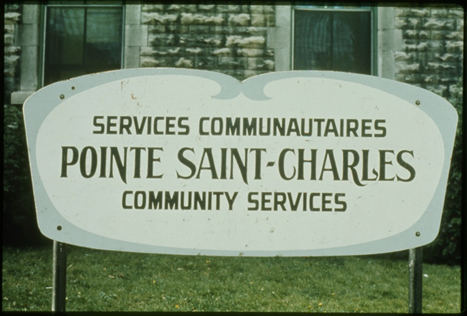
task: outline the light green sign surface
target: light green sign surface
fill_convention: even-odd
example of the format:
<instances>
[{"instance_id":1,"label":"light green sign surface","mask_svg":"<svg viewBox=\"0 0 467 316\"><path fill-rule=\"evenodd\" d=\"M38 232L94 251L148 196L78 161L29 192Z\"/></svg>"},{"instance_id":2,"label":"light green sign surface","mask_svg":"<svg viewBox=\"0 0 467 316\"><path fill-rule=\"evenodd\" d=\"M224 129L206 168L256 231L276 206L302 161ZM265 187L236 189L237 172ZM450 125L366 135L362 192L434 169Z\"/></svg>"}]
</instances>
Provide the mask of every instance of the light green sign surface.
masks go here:
<instances>
[{"instance_id":1,"label":"light green sign surface","mask_svg":"<svg viewBox=\"0 0 467 316\"><path fill-rule=\"evenodd\" d=\"M371 76L332 72L302 71L268 73L240 82L230 76L207 71L162 68L158 69L130 69L94 74L56 83L39 90L26 101L24 111L39 229L45 236L61 242L92 248L124 251L171 254L246 256L308 256L351 255L390 252L422 246L434 240L438 234L457 122L457 113L449 103L433 93L410 85Z\"/></svg>"}]
</instances>

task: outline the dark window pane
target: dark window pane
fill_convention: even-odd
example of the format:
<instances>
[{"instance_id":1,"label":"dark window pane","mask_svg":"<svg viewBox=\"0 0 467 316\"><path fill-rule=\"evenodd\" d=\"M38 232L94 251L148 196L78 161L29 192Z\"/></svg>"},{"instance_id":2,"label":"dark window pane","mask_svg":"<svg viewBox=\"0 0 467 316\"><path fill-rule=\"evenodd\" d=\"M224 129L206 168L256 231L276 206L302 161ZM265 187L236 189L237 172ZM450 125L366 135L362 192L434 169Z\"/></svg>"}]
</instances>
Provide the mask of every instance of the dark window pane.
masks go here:
<instances>
[{"instance_id":1,"label":"dark window pane","mask_svg":"<svg viewBox=\"0 0 467 316\"><path fill-rule=\"evenodd\" d=\"M371 12L339 11L323 11L295 10L294 38L294 70L329 70L360 73L365 74L371 74Z\"/></svg>"},{"instance_id":2,"label":"dark window pane","mask_svg":"<svg viewBox=\"0 0 467 316\"><path fill-rule=\"evenodd\" d=\"M44 75L44 85L85 74L121 68L122 44L122 8L93 8L79 7L71 8L49 7L47 11Z\"/></svg>"},{"instance_id":3,"label":"dark window pane","mask_svg":"<svg viewBox=\"0 0 467 316\"><path fill-rule=\"evenodd\" d=\"M121 13L119 10L99 9L87 9L86 34L86 58L87 64L96 65L102 64L107 65L115 65L120 64L121 58L121 40L122 36L121 23ZM112 25L115 27L101 27L104 25Z\"/></svg>"}]
</instances>

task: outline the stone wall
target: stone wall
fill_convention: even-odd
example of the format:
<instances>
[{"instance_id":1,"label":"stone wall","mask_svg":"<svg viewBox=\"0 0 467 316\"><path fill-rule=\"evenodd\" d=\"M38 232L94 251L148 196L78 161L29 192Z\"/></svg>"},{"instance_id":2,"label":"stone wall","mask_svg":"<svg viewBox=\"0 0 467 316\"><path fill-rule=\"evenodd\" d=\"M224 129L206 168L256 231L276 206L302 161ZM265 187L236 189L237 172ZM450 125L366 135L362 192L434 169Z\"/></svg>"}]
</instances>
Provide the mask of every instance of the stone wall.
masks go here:
<instances>
[{"instance_id":1,"label":"stone wall","mask_svg":"<svg viewBox=\"0 0 467 316\"><path fill-rule=\"evenodd\" d=\"M141 20L144 25L148 25L148 47L141 47L140 67L177 67L212 70L230 75L240 80L266 72L274 71L274 51L267 46L267 27L273 27L275 20L274 7L269 5L200 4L186 4L182 5L174 4L144 4L141 11Z\"/></svg>"},{"instance_id":2,"label":"stone wall","mask_svg":"<svg viewBox=\"0 0 467 316\"><path fill-rule=\"evenodd\" d=\"M403 42L402 50L395 53L395 79L401 81L421 87L436 93L454 104L458 103L462 96L463 58L463 51L464 41L463 26L464 13L461 7L425 7L408 7L396 8L395 14L396 18L395 26L402 31Z\"/></svg>"},{"instance_id":3,"label":"stone wall","mask_svg":"<svg viewBox=\"0 0 467 316\"><path fill-rule=\"evenodd\" d=\"M18 39L18 27L21 17L21 5L17 4L6 4L4 7L4 77L4 104L10 104L10 96L13 91L19 90L20 80L20 62L21 47L17 45Z\"/></svg>"}]
</instances>

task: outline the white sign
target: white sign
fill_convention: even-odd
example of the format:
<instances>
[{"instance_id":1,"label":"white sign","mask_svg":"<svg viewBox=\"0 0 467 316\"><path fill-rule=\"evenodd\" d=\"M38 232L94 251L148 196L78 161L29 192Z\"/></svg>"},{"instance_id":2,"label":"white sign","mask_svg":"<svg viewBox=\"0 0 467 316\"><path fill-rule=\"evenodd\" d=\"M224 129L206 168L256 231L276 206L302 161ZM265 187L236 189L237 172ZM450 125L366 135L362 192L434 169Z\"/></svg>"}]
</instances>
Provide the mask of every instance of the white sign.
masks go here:
<instances>
[{"instance_id":1,"label":"white sign","mask_svg":"<svg viewBox=\"0 0 467 316\"><path fill-rule=\"evenodd\" d=\"M204 70L163 69L129 69L84 76L50 85L38 91L26 101L24 110L39 228L44 235L57 241L91 248L148 253L259 256L303 256L350 255L389 252L417 247L433 241L438 234L457 122L457 112L449 103L437 95L417 87L372 76L332 72L301 71L268 73L240 82L227 75Z\"/></svg>"}]
</instances>

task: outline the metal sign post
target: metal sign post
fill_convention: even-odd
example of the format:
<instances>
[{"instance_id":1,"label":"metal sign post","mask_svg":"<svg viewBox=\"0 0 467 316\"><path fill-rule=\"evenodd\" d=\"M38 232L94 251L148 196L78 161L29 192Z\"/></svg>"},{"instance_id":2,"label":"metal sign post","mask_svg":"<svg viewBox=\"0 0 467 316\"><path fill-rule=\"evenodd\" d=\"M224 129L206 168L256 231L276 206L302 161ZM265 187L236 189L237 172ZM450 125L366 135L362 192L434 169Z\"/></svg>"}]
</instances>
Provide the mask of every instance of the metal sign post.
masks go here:
<instances>
[{"instance_id":1,"label":"metal sign post","mask_svg":"<svg viewBox=\"0 0 467 316\"><path fill-rule=\"evenodd\" d=\"M423 259L422 246L417 248L411 249L409 251L409 313L422 313L422 270L423 272L422 263Z\"/></svg>"},{"instance_id":2,"label":"metal sign post","mask_svg":"<svg viewBox=\"0 0 467 316\"><path fill-rule=\"evenodd\" d=\"M53 245L53 283L52 306L52 311L59 312L65 311L66 301L66 244L59 242L54 240Z\"/></svg>"}]
</instances>

